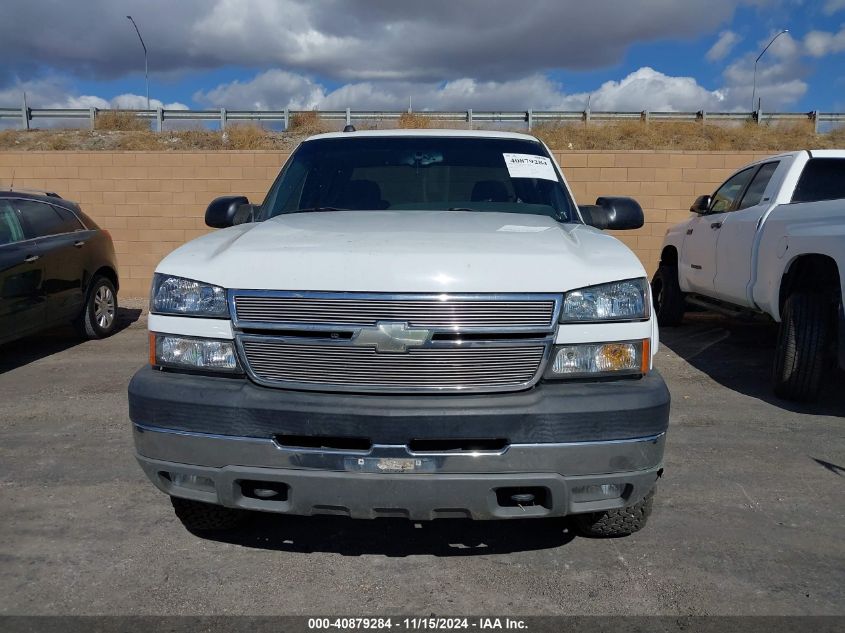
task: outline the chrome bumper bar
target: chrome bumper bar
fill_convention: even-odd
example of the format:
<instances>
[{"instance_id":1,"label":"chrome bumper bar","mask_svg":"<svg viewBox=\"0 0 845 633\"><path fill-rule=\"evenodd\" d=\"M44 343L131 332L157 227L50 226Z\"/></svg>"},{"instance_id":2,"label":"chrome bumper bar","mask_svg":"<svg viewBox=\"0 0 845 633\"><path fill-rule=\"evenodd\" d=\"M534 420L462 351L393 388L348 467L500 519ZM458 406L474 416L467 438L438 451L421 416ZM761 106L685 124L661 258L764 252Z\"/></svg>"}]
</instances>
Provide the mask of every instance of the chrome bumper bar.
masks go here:
<instances>
[{"instance_id":1,"label":"chrome bumper bar","mask_svg":"<svg viewBox=\"0 0 845 633\"><path fill-rule=\"evenodd\" d=\"M253 438L194 433L134 424L135 447L140 456L155 460L217 468L233 465L263 468L347 472L365 472L373 460L414 460L415 472L454 473L555 473L566 476L589 475L644 470L657 467L662 461L666 433L636 439L589 442L512 444L500 451L458 452L441 453L427 452L413 452L403 445L374 445L367 451L331 450L282 447L270 439Z\"/></svg>"}]
</instances>

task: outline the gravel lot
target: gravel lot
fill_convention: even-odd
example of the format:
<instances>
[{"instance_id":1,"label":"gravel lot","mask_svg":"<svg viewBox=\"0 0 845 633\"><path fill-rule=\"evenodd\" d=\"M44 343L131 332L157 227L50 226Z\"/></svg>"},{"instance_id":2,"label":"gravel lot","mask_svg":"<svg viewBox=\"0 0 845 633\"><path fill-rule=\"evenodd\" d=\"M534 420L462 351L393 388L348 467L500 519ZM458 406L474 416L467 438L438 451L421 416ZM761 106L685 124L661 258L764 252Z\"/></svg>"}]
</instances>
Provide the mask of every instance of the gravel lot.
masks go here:
<instances>
[{"instance_id":1,"label":"gravel lot","mask_svg":"<svg viewBox=\"0 0 845 633\"><path fill-rule=\"evenodd\" d=\"M403 521L358 522L339 518L257 517L251 527L227 541L202 539L185 532L173 515L167 498L146 481L133 457L125 388L134 370L146 361L145 319L138 309L123 310L126 328L109 340L80 343L65 329L0 348L0 610L0 614L376 614L563 614L845 614L845 381L841 372L829 378L839 385L815 406L798 406L772 398L767 385L775 329L700 315L681 328L664 331L658 363L674 396L664 478L650 524L643 532L620 540L593 540L573 536L566 520L479 523L452 521L416 524Z\"/></svg>"}]
</instances>

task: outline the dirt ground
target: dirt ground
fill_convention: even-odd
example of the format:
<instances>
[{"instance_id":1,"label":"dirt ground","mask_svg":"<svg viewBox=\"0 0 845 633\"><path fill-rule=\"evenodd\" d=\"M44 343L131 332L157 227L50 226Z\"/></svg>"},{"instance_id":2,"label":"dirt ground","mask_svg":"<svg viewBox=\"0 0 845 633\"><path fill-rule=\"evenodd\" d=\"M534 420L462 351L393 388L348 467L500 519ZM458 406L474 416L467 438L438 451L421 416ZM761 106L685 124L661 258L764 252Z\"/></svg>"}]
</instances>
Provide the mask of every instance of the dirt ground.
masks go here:
<instances>
[{"instance_id":1,"label":"dirt ground","mask_svg":"<svg viewBox=\"0 0 845 633\"><path fill-rule=\"evenodd\" d=\"M619 540L576 538L567 520L414 523L400 520L356 521L331 517L257 516L247 529L226 538L202 539L185 531L172 513L168 500L146 480L134 459L125 387L134 371L145 362L147 341L142 311L131 307L122 311L124 329L108 340L81 343L64 329L0 347L0 614L418 614L442 613L711 615L716 614L845 615L845 392L841 373L834 376L824 399L813 406L797 406L771 397L767 382L774 338L773 328L703 316L664 333L657 363L673 394L673 405L664 476L650 523L642 532Z\"/></svg>"}]
</instances>

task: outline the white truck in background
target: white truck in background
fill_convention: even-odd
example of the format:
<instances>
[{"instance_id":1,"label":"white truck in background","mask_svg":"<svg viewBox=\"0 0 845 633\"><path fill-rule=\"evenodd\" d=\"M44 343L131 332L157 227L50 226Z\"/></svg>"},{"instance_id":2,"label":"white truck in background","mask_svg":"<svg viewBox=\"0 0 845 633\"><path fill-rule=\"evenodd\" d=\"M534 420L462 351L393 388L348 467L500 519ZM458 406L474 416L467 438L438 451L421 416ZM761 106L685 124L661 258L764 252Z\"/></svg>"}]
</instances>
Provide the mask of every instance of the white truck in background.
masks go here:
<instances>
[{"instance_id":1,"label":"white truck in background","mask_svg":"<svg viewBox=\"0 0 845 633\"><path fill-rule=\"evenodd\" d=\"M781 324L773 370L773 389L779 397L807 402L816 398L827 372L835 363L845 369L845 318L842 298L845 293L845 150L804 150L770 157L745 167L733 174L713 195L699 196L689 210L697 215L669 229L664 239L660 263L651 285L660 326L679 325L688 305L735 315L750 311L766 314Z\"/></svg>"}]
</instances>

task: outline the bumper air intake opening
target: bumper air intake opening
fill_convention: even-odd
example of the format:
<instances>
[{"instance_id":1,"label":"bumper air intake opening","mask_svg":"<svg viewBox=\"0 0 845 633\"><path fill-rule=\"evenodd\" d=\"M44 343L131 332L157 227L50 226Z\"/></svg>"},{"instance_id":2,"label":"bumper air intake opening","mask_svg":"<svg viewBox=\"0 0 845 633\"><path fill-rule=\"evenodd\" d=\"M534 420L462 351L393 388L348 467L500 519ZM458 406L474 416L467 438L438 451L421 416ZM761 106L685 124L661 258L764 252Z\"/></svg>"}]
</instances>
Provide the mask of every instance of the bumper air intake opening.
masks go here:
<instances>
[{"instance_id":1,"label":"bumper air intake opening","mask_svg":"<svg viewBox=\"0 0 845 633\"><path fill-rule=\"evenodd\" d=\"M524 508L538 506L551 510L551 495L549 489L542 487L507 487L495 489L498 506L507 508L520 507Z\"/></svg>"},{"instance_id":2,"label":"bumper air intake opening","mask_svg":"<svg viewBox=\"0 0 845 633\"><path fill-rule=\"evenodd\" d=\"M287 501L289 496L289 485L279 482L262 481L252 480L243 480L238 482L241 489L241 493L244 497L266 501Z\"/></svg>"},{"instance_id":3,"label":"bumper air intake opening","mask_svg":"<svg viewBox=\"0 0 845 633\"><path fill-rule=\"evenodd\" d=\"M273 437L276 444L281 448L349 451L362 452L368 452L372 446L372 441L368 438L359 437L325 436L317 435L313 436L278 434Z\"/></svg>"},{"instance_id":4,"label":"bumper air intake opening","mask_svg":"<svg viewBox=\"0 0 845 633\"><path fill-rule=\"evenodd\" d=\"M408 444L408 449L413 453L491 452L500 452L508 446L508 440L504 438L483 438L467 439L460 438L456 439L413 439Z\"/></svg>"}]
</instances>

